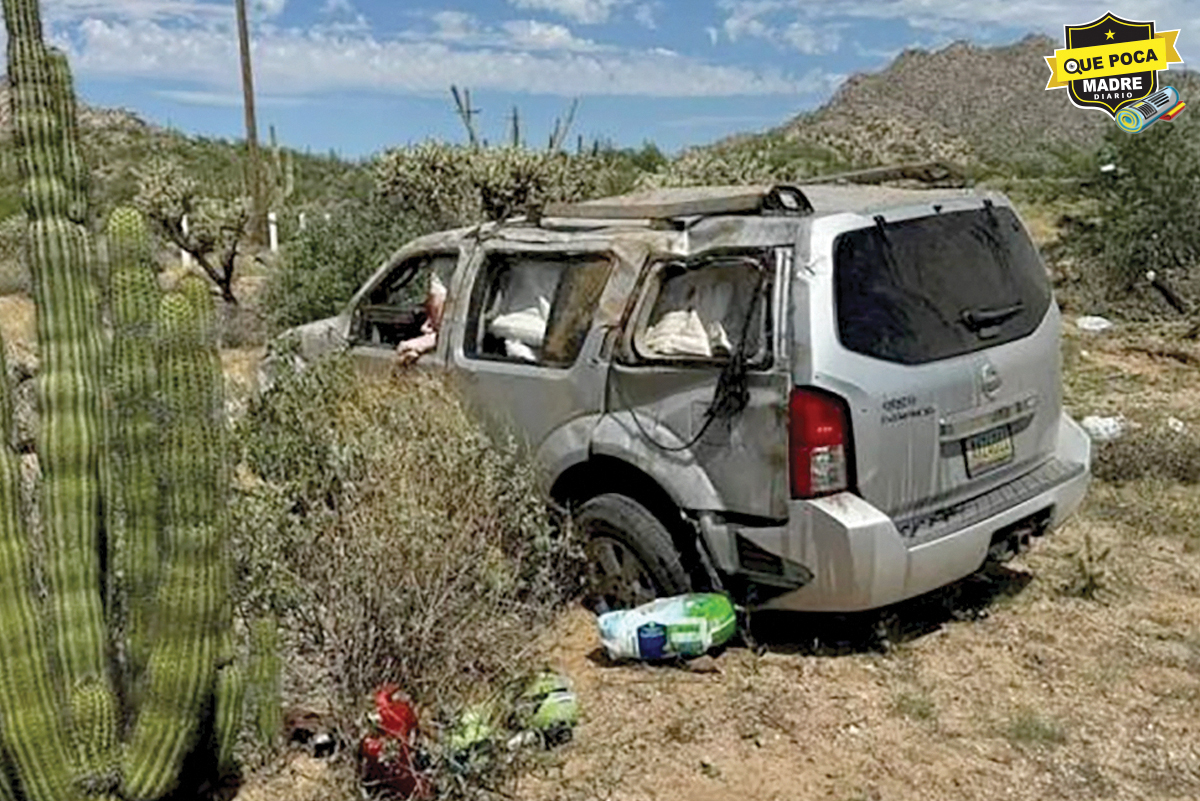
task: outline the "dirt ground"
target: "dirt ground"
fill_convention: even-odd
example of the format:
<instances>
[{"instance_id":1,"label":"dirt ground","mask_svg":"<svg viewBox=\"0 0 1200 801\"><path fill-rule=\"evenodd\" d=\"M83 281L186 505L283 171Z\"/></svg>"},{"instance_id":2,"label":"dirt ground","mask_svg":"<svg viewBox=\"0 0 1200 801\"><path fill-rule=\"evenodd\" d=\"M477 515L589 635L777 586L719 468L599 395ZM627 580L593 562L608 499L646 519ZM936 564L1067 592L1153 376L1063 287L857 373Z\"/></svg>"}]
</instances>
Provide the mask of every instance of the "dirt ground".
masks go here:
<instances>
[{"instance_id":1,"label":"dirt ground","mask_svg":"<svg viewBox=\"0 0 1200 801\"><path fill-rule=\"evenodd\" d=\"M570 675L581 698L583 718L572 743L548 755L543 765L521 781L516 797L533 801L584 799L699 801L731 798L890 801L894 799L1200 799L1200 525L1198 487L1152 476L1126 481L1095 481L1080 514L1028 554L987 577L977 576L942 592L879 613L859 616L759 616L754 625L760 648L729 647L702 672L681 668L609 663L600 649L591 614L574 609L545 634L544 658ZM1179 340L1180 325L1124 325L1102 334L1089 334L1064 323L1065 402L1074 416L1125 414L1134 439L1162 430L1171 416L1200 433L1200 347ZM0 324L10 345L31 335L29 302L0 297ZM248 386L256 353L250 349L224 354L231 389ZM297 790L300 779L278 776L271 779Z\"/></svg>"},{"instance_id":2,"label":"dirt ground","mask_svg":"<svg viewBox=\"0 0 1200 801\"><path fill-rule=\"evenodd\" d=\"M673 667L610 664L599 648L591 614L572 610L548 636L547 660L573 677L585 714L574 741L520 786L520 799L654 799L664 801L825 798L842 801L906 799L1200 799L1200 543L1193 523L1200 508L1196 489L1149 479L1118 484L1097 481L1079 515L1029 553L998 571L882 613L854 617L780 616L756 622L761 653L735 646L716 657L712 674ZM1196 348L1180 346L1170 325L1086 335L1068 324L1066 329L1067 407L1076 415L1125 413L1144 432L1170 415L1198 427ZM1184 519L1181 525L1156 525L1164 505Z\"/></svg>"}]
</instances>

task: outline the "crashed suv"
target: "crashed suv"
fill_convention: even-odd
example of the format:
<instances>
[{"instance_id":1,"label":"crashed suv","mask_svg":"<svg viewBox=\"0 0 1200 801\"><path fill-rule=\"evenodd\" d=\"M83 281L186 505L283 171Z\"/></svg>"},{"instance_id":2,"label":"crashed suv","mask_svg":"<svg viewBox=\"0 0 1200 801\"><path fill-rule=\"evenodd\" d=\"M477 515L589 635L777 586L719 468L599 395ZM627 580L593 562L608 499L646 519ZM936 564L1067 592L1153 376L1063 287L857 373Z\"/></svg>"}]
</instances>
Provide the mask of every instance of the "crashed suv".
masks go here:
<instances>
[{"instance_id":1,"label":"crashed suv","mask_svg":"<svg viewBox=\"0 0 1200 801\"><path fill-rule=\"evenodd\" d=\"M361 288L341 315L295 330L304 358L344 347L366 366L394 369L397 345L429 331L419 288L435 283L446 288L434 347L417 364L449 372L480 411L526 438L537 458L548 497L570 509L587 539L596 606L619 607L698 588L723 587L756 608L846 612L883 606L938 588L1019 551L1063 522L1079 505L1089 480L1089 439L1061 409L1060 318L1041 258L1012 205L1000 195L866 186L816 185L663 190L543 209L542 214L426 236L406 245Z\"/></svg>"}]
</instances>

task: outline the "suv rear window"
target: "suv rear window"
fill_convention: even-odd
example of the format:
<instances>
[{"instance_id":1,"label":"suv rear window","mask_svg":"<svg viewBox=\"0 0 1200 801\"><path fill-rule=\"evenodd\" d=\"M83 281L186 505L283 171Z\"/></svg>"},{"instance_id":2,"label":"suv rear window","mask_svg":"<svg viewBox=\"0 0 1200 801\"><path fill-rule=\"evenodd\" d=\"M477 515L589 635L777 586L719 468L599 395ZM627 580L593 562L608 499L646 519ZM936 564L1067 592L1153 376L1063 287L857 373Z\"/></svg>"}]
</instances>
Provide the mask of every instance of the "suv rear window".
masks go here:
<instances>
[{"instance_id":1,"label":"suv rear window","mask_svg":"<svg viewBox=\"0 0 1200 801\"><path fill-rule=\"evenodd\" d=\"M979 209L888 223L878 217L875 226L843 233L835 243L835 284L839 335L842 345L853 351L892 362L918 364L948 358L1024 338L1037 328L1048 309L1051 293L1043 262L1012 210L989 205Z\"/></svg>"}]
</instances>

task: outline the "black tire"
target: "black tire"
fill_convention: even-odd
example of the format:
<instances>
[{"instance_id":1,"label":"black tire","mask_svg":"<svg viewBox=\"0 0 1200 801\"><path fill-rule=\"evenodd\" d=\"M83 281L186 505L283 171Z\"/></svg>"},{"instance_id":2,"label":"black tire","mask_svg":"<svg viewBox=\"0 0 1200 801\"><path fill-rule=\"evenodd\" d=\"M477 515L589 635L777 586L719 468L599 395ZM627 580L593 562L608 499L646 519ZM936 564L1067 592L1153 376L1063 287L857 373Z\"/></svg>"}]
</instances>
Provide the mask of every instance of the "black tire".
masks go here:
<instances>
[{"instance_id":1,"label":"black tire","mask_svg":"<svg viewBox=\"0 0 1200 801\"><path fill-rule=\"evenodd\" d=\"M692 583L670 534L663 522L645 507L627 496L611 493L595 497L583 504L574 515L575 523L584 539L588 560L589 585L586 604L597 613L637 606L653 599L691 592Z\"/></svg>"}]
</instances>

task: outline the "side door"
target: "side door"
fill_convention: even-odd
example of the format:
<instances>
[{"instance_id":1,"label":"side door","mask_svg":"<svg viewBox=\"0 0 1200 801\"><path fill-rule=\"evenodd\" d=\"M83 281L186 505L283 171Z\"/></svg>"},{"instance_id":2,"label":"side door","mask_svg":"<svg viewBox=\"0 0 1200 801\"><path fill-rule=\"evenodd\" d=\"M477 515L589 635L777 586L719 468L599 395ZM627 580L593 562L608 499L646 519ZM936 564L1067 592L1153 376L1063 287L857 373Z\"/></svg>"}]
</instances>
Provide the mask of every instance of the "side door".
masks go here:
<instances>
[{"instance_id":1,"label":"side door","mask_svg":"<svg viewBox=\"0 0 1200 801\"><path fill-rule=\"evenodd\" d=\"M787 407L791 382L788 361L782 346L791 248L760 248L713 252L692 257L663 259L651 265L640 289L610 379L605 426L619 425L644 462L654 466L652 474L664 476L674 469L680 477L702 471L724 511L763 518L786 519L788 498Z\"/></svg>"},{"instance_id":2,"label":"side door","mask_svg":"<svg viewBox=\"0 0 1200 801\"><path fill-rule=\"evenodd\" d=\"M606 329L594 324L602 296L617 263L615 255L600 248L567 250L515 243L491 242L476 250L462 287L466 307L457 312L448 362L470 401L490 422L516 434L536 452L550 433L575 420L582 426L593 425L602 408L607 365L600 355ZM586 450L586 437L579 444Z\"/></svg>"},{"instance_id":3,"label":"side door","mask_svg":"<svg viewBox=\"0 0 1200 801\"><path fill-rule=\"evenodd\" d=\"M389 372L396 363L396 351L400 343L424 337L431 307L436 306L439 283L442 288L450 287L460 256L458 250L441 250L411 255L399 263L366 292L351 314L350 329L350 352L362 369L374 372ZM424 360L437 362L440 354L443 360L446 347L445 336L435 336L436 346Z\"/></svg>"}]
</instances>

